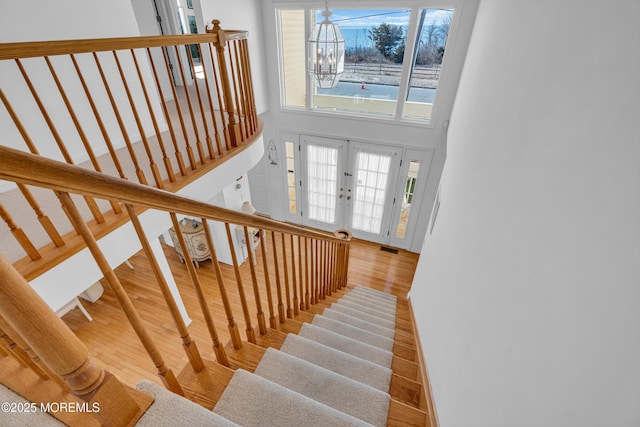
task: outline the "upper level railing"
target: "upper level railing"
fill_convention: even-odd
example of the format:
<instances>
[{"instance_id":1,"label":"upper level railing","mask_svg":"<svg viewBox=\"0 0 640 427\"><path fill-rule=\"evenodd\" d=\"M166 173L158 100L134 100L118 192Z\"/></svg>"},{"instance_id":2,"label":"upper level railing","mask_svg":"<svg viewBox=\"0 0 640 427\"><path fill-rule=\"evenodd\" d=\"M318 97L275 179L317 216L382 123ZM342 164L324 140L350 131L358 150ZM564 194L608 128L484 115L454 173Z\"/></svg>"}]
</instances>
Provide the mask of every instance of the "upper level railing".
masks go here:
<instances>
[{"instance_id":1,"label":"upper level railing","mask_svg":"<svg viewBox=\"0 0 640 427\"><path fill-rule=\"evenodd\" d=\"M210 308L212 302L205 298L203 280L196 272L178 220L178 214L199 218L203 225L212 260L210 266L214 271L227 321L232 349L240 349L243 345L228 294L229 285L222 273L216 253L216 245L209 231L209 220L224 223L231 254L247 341L256 344L256 333L264 335L325 297L346 286L350 240L349 232L326 233L307 229L210 205L165 191L6 147L0 147L0 179L55 191L65 211L86 245L166 387L176 393L184 395L183 387L164 360L117 276L80 213L76 201L70 195L106 200L127 212L176 327L179 338L193 370L200 373L205 367L202 356L191 337L152 250L138 214L141 209L152 209L165 212L173 224L210 338L217 362L229 367L226 350L219 337ZM0 346L3 351L31 362L29 366L44 379L54 375L62 377L67 387L81 400L99 404L100 410L96 415L102 424L116 426L130 425L143 411L119 381L92 362L86 348L34 291L16 269L0 255L0 335L10 346ZM253 298L247 298L230 230L237 225L243 230L246 242L250 242L248 227L260 229L260 245L255 254L248 250ZM252 320L251 310L255 310L257 329ZM267 240L273 248L267 251Z\"/></svg>"},{"instance_id":2,"label":"upper level railing","mask_svg":"<svg viewBox=\"0 0 640 427\"><path fill-rule=\"evenodd\" d=\"M246 31L222 31L218 21L214 21L207 34L15 43L0 44L0 129L2 140L0 144L159 188L176 191L198 175L212 168L260 136L263 128L257 116L252 82ZM0 229L0 238L12 233L15 239L6 239L5 255L13 262L27 256L18 267L37 261L44 265L43 257L58 260L79 249L71 243L75 234L67 213L53 214L60 204L58 192L34 191L24 184L0 183L0 216L8 226ZM99 201L85 195L80 215L92 226L100 228L127 218L118 203ZM33 277L41 272L44 267L21 268Z\"/></svg>"}]
</instances>

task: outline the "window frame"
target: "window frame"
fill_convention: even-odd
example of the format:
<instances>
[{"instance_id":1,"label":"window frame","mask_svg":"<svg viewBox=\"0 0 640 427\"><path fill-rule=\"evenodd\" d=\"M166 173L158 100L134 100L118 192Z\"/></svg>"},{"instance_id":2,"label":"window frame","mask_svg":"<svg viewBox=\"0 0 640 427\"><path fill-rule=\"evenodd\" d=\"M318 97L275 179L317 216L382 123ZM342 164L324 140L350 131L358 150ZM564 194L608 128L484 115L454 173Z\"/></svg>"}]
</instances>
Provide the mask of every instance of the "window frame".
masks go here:
<instances>
[{"instance_id":1,"label":"window frame","mask_svg":"<svg viewBox=\"0 0 640 427\"><path fill-rule=\"evenodd\" d=\"M339 10L395 8L401 8L410 9L410 18L407 30L405 49L394 116L388 116L352 111L334 111L318 109L313 107L313 84L307 70L307 61L305 61L304 68L306 82L305 107L290 105L286 105L284 66L284 50L282 44L282 27L280 11L288 9L304 10L305 22L305 38L308 38L315 22L315 12L319 7L317 3L297 0L281 0L274 2L276 25L276 37L278 53L278 80L280 108L282 112L340 117L357 118L364 121L383 121L393 124L406 124L420 127L433 128L437 122L437 118L441 109L443 95L440 91L441 86L446 86L447 76L451 59L455 54L449 53L456 48L456 39L462 6L462 0L416 0L385 2L374 0L369 0L365 2L356 2L348 1L342 2L335 9ZM423 119L404 117L405 108L409 91L416 46L416 39L419 34L419 18L421 9L449 9L453 11L447 39L445 54L442 61L438 86L432 106L431 116L427 119ZM308 55L307 46L305 42L305 55Z\"/></svg>"}]
</instances>

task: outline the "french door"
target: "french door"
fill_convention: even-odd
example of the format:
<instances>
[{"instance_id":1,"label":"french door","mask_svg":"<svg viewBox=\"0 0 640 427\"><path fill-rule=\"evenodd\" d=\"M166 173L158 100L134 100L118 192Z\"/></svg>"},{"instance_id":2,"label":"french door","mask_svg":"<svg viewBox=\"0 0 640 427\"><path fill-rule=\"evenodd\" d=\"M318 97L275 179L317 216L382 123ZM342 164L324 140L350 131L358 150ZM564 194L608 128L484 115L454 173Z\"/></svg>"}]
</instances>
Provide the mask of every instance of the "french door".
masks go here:
<instances>
[{"instance_id":1,"label":"french door","mask_svg":"<svg viewBox=\"0 0 640 427\"><path fill-rule=\"evenodd\" d=\"M324 230L331 231L344 227L344 220L346 204L345 187L346 161L348 150L346 141L336 139L302 136L300 145L302 177L300 182L301 196L301 216L303 225Z\"/></svg>"},{"instance_id":2,"label":"french door","mask_svg":"<svg viewBox=\"0 0 640 427\"><path fill-rule=\"evenodd\" d=\"M393 212L394 190L396 189L399 165L399 148L311 136L301 135L300 140L300 198L300 212L303 225L329 231L341 228L349 229L355 237L382 243L387 243Z\"/></svg>"},{"instance_id":3,"label":"french door","mask_svg":"<svg viewBox=\"0 0 640 427\"><path fill-rule=\"evenodd\" d=\"M393 191L396 187L399 162L398 148L353 142L349 146L348 169L345 174L346 203L344 226L352 232L355 237L382 243L387 243L387 238L392 216L394 195Z\"/></svg>"}]
</instances>

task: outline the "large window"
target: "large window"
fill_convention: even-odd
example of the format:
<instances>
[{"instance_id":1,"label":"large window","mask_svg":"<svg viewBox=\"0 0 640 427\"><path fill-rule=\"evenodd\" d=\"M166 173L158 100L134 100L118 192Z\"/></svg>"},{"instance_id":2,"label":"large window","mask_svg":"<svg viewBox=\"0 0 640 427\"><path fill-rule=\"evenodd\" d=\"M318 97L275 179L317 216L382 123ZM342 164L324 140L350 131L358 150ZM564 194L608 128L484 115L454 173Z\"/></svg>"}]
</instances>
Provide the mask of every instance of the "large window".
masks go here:
<instances>
[{"instance_id":1,"label":"large window","mask_svg":"<svg viewBox=\"0 0 640 427\"><path fill-rule=\"evenodd\" d=\"M307 75L304 47L305 42L314 24L322 19L318 10L280 10L280 31L282 104L284 108L363 115L402 120L429 122L431 118L446 50L449 31L454 13L454 9L412 7L392 9L332 9L331 21L339 25L345 40L345 68L336 87L328 89L314 87Z\"/></svg>"}]
</instances>

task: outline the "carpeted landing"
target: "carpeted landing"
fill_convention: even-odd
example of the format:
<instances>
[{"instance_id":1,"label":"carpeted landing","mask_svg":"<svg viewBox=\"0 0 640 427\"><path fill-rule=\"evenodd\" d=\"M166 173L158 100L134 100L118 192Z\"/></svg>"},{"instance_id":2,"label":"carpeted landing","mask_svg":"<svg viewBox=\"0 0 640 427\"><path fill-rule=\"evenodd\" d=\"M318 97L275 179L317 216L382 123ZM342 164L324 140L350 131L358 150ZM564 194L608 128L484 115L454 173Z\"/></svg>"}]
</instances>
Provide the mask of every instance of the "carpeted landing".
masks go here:
<instances>
[{"instance_id":1,"label":"carpeted landing","mask_svg":"<svg viewBox=\"0 0 640 427\"><path fill-rule=\"evenodd\" d=\"M254 373L238 369L211 413L197 405L173 395L149 382L140 383L138 388L157 397L158 404L154 404L137 425L169 426L174 420L187 425L232 426L260 426L297 427L302 425L317 426L386 426L390 401L389 391L395 322L396 297L364 287L356 287L320 315L315 316L312 323L304 324L298 335L289 334L280 350L268 348ZM193 411L198 420L186 415L185 404L198 406L199 410Z\"/></svg>"}]
</instances>

